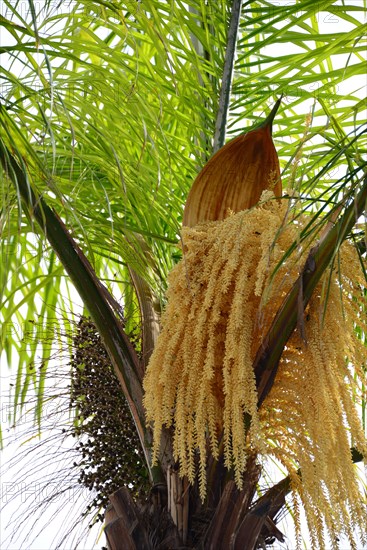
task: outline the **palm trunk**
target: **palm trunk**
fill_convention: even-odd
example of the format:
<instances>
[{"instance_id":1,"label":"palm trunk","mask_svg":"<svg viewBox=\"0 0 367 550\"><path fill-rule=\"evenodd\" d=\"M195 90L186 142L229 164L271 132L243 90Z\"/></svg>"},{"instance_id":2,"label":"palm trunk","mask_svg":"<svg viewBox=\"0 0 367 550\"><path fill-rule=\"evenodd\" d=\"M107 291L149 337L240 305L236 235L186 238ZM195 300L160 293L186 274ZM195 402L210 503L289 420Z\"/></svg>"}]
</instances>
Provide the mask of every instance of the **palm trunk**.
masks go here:
<instances>
[{"instance_id":1,"label":"palm trunk","mask_svg":"<svg viewBox=\"0 0 367 550\"><path fill-rule=\"evenodd\" d=\"M126 488L121 488L110 497L111 505L106 511L105 530L109 550L129 550L198 548L208 550L228 549L249 550L256 549L260 543L275 537L282 542L284 536L276 527L273 519L285 502L285 497L290 487L289 479L275 487L268 498L266 494L254 503L256 488L260 474L260 469L254 457L250 462L245 476L243 489L239 490L232 479L225 481L216 478L216 486L222 483L223 488L215 504L208 498L206 502L202 503L196 486L190 486L185 478L180 478L176 469L169 469L167 476L166 498L156 498L152 495L149 503L138 505L134 503Z\"/></svg>"}]
</instances>

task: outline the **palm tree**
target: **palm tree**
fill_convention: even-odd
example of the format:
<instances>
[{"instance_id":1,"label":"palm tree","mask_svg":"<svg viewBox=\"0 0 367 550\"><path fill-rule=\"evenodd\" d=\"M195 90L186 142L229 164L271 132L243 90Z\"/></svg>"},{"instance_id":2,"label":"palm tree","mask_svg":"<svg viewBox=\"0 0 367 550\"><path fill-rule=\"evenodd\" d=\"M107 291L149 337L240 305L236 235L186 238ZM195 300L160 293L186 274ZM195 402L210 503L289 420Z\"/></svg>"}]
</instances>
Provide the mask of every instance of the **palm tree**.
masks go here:
<instances>
[{"instance_id":1,"label":"palm tree","mask_svg":"<svg viewBox=\"0 0 367 550\"><path fill-rule=\"evenodd\" d=\"M3 57L0 112L2 173L1 240L2 264L0 297L2 321L1 346L10 364L14 350L20 354L13 406L21 410L31 387L37 392L36 421L40 424L47 368L37 373L30 367L41 348L43 365L49 361L49 345L43 345L44 338L70 325L66 317L55 322L55 308L72 311L72 291L76 289L100 334L126 398L145 457L151 488L150 505L140 506L125 487L111 497L112 509L106 531L111 548L257 548L283 536L275 525L293 485L289 476L258 494L258 486L262 470L255 455L247 464L240 489L224 465L222 447L217 460L207 459L208 495L203 503L197 486L180 477L172 448L172 428L164 430L158 463L152 467L152 428L146 421L143 403L143 376L158 336L159 317L166 304L167 276L180 258L179 241L184 204L194 176L226 141L257 124L279 96L284 96L272 131L281 166L283 186L295 197L292 213L308 216L308 223L299 239L308 252L297 283L287 295L257 355L255 365L260 407L273 385L282 352L299 321L299 306L303 312L324 272L335 264L342 242L348 238L359 251L361 272L366 274L363 215L367 194L363 86L358 76L365 74L363 11L361 4L303 0L289 4L235 0L172 2L160 0L46 2L4 2L0 22L7 39L0 52ZM132 344L121 315L121 299L125 318L141 326L141 341L137 349ZM32 318L38 347L21 346L19 334ZM354 462L363 460L360 449L352 448L351 455ZM152 517L162 526L153 541ZM299 302L299 284L302 284L303 300ZM356 329L364 342L363 326Z\"/></svg>"}]
</instances>

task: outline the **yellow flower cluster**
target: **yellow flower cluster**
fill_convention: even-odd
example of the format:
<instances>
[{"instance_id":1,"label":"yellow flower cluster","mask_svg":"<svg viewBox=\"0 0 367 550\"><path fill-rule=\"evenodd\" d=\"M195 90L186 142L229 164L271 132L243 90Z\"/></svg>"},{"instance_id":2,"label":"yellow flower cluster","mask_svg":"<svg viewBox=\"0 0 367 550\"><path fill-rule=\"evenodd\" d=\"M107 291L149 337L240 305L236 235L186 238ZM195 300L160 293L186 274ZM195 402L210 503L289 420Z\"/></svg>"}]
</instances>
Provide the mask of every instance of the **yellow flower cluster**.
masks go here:
<instances>
[{"instance_id":1,"label":"yellow flower cluster","mask_svg":"<svg viewBox=\"0 0 367 550\"><path fill-rule=\"evenodd\" d=\"M278 373L271 391L259 413L269 447L268 452L276 457L287 469L291 476L293 487L297 492L304 506L313 548L324 548L323 537L325 526L335 549L339 548L337 536L343 534L347 537L352 548L356 548L353 531L359 528L362 541L367 533L367 502L359 484L356 467L352 462L351 447L355 447L367 458L367 445L355 404L367 398L365 389L367 350L352 328L358 327L367 335L366 306L362 291L364 281L358 277L362 272L357 253L347 242L341 248L339 263L332 272L326 274L323 281L316 290L306 312L305 321L306 343L301 341L296 331L288 343L281 360ZM297 473L299 467L301 472L301 479ZM295 526L300 528L299 519Z\"/></svg>"},{"instance_id":2,"label":"yellow flower cluster","mask_svg":"<svg viewBox=\"0 0 367 550\"><path fill-rule=\"evenodd\" d=\"M345 531L352 541L352 526L363 525L363 506L350 451L351 444L367 455L367 446L355 407L355 400L361 397L366 349L352 329L355 324L367 331L362 319L365 305L358 279L359 260L352 246L343 243L340 259L318 286L305 313L304 326L307 344L295 330L283 353L275 383L261 409L257 411L257 393L253 369L253 361L260 343L285 296L296 280L306 258L299 245L292 255L284 256L291 244L298 241L301 222L287 223L287 200L276 201L268 190L256 208L229 215L224 221L199 224L182 230L183 258L170 274L167 307L162 320L163 329L147 370L144 384L147 418L154 426L154 457L158 456L162 428L172 426L174 457L179 461L181 474L194 481L198 464L201 495L205 496L207 452L217 458L219 442L223 438L226 467L234 469L237 484L241 486L247 458L251 452L274 456L284 464L292 477L294 487L305 505L311 534L315 540L322 540L323 521L331 535ZM302 472L302 482L296 474L299 467Z\"/></svg>"}]
</instances>

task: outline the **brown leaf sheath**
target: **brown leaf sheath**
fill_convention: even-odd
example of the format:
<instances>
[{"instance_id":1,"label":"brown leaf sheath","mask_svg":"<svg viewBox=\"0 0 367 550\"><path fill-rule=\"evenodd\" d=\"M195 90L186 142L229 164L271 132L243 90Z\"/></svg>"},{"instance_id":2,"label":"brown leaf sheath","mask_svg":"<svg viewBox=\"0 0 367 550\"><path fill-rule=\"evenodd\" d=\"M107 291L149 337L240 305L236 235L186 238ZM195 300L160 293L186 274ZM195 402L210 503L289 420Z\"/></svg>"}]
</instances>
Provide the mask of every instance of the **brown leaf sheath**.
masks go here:
<instances>
[{"instance_id":1,"label":"brown leaf sheath","mask_svg":"<svg viewBox=\"0 0 367 550\"><path fill-rule=\"evenodd\" d=\"M236 212L253 207L259 200L262 192L266 189L273 189L276 197L281 196L282 189L278 156L273 143L271 133L271 124L281 100L278 100L270 115L262 125L230 141L218 151L208 162L196 178L190 191L186 202L183 219L183 225L192 227L201 222L223 220L228 214L229 210Z\"/></svg>"}]
</instances>

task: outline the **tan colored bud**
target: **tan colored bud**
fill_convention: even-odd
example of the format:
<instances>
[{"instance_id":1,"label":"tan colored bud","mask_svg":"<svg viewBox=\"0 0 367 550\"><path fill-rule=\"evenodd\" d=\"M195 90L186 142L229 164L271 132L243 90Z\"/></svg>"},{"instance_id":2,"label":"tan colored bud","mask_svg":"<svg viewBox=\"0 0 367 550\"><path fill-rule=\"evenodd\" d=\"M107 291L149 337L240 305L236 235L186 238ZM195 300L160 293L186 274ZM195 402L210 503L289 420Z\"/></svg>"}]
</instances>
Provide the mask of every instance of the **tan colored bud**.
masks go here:
<instances>
[{"instance_id":1,"label":"tan colored bud","mask_svg":"<svg viewBox=\"0 0 367 550\"><path fill-rule=\"evenodd\" d=\"M253 130L241 135L224 145L208 162L197 176L189 193L184 210L183 225L192 227L201 222L221 220L225 218L230 211L236 212L253 207L259 200L262 192L266 189L273 189L276 197L281 196L282 189L278 156L273 143L271 133L273 120L281 102L280 98L265 121Z\"/></svg>"}]
</instances>

